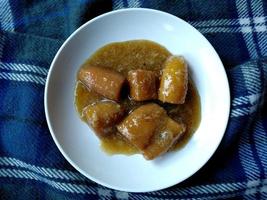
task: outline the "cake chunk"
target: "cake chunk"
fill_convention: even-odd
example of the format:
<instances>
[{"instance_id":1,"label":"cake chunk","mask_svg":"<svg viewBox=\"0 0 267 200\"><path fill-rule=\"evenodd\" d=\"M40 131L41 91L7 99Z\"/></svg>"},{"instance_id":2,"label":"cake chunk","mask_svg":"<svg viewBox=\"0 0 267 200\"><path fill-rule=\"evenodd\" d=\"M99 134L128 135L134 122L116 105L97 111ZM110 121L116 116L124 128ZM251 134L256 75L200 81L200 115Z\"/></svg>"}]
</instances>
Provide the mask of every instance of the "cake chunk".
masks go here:
<instances>
[{"instance_id":1,"label":"cake chunk","mask_svg":"<svg viewBox=\"0 0 267 200\"><path fill-rule=\"evenodd\" d=\"M154 103L148 103L150 104L143 105L131 112L117 127L118 131L133 145L140 150L146 159L150 160L155 158L160 155L166 152L179 137L183 134L185 130L185 126L176 122L169 117L164 109L158 105Z\"/></svg>"},{"instance_id":2,"label":"cake chunk","mask_svg":"<svg viewBox=\"0 0 267 200\"><path fill-rule=\"evenodd\" d=\"M147 100L156 99L157 97L156 78L156 76L154 72L152 71L137 69L139 70L131 70L128 74L127 80L128 80L130 87L130 95L133 100L138 101L143 101Z\"/></svg>"},{"instance_id":3,"label":"cake chunk","mask_svg":"<svg viewBox=\"0 0 267 200\"><path fill-rule=\"evenodd\" d=\"M161 127L161 130L156 133L151 140L150 145L142 151L144 156L147 160L151 160L163 154L169 150L178 139L182 136L186 129L184 124L180 123L178 123L170 118L168 116L165 122L164 127Z\"/></svg>"},{"instance_id":4,"label":"cake chunk","mask_svg":"<svg viewBox=\"0 0 267 200\"><path fill-rule=\"evenodd\" d=\"M185 98L187 93L188 81L188 71L187 64L182 56L172 56L167 59L167 60L164 65L164 66L160 83L159 94L158 93L159 99L163 102L165 102L175 104L182 104L185 102Z\"/></svg>"},{"instance_id":5,"label":"cake chunk","mask_svg":"<svg viewBox=\"0 0 267 200\"><path fill-rule=\"evenodd\" d=\"M89 66L90 67L81 68L78 74L78 79L88 88L93 90L103 96L111 100L119 101L122 88L124 83L125 83L126 79L123 75L118 72L111 69L99 67Z\"/></svg>"},{"instance_id":6,"label":"cake chunk","mask_svg":"<svg viewBox=\"0 0 267 200\"><path fill-rule=\"evenodd\" d=\"M102 101L104 102L100 102L89 105L84 109L83 113L86 119L88 124L94 129L96 133L99 137L103 137L116 132L116 128L115 125L122 120L122 119L124 115L124 110L121 105L117 104L116 102L108 101Z\"/></svg>"}]
</instances>

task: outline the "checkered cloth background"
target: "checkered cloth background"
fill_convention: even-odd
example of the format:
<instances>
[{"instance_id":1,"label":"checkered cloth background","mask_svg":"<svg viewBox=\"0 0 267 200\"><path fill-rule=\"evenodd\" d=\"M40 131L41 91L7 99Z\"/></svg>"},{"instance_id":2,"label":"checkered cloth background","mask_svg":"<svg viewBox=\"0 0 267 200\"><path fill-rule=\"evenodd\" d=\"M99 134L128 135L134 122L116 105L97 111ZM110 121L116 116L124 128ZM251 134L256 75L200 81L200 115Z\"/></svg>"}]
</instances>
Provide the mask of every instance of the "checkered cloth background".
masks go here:
<instances>
[{"instance_id":1,"label":"checkered cloth background","mask_svg":"<svg viewBox=\"0 0 267 200\"><path fill-rule=\"evenodd\" d=\"M242 199L267 199L267 114L266 103L267 57L267 19L267 0L261 0L113 0L60 0L56 1L50 0L45 1L37 0L0 0L0 199L133 199L140 200L155 199L221 199L225 198ZM60 153L53 141L46 124L43 105L44 85L50 64L55 54L65 39L77 28L82 24L96 16L108 11L128 7L146 7L165 11L184 19L198 29L211 43L216 49L226 68L231 88L231 112L228 127L222 142L215 154L207 164L198 172L190 178L182 183L165 190L147 193L129 193L112 190L101 186L85 178L71 167Z\"/></svg>"}]
</instances>

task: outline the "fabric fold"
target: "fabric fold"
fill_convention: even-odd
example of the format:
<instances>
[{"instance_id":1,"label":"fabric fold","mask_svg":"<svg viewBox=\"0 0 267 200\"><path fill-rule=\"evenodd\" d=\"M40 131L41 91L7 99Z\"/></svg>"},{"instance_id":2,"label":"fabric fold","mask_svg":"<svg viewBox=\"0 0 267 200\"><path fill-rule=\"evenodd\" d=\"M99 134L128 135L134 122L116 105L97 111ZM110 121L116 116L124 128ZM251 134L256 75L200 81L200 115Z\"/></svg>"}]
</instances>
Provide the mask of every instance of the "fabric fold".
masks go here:
<instances>
[{"instance_id":1,"label":"fabric fold","mask_svg":"<svg viewBox=\"0 0 267 200\"><path fill-rule=\"evenodd\" d=\"M263 0L251 1L212 1L164 1L118 0L114 1L90 0L56 2L52 1L11 1L5 0L0 2L0 194L1 198L16 199L134 199L213 199L234 198L267 199L267 101L267 50L264 44L267 39L266 19L267 5ZM194 26L208 39L215 48L224 63L230 85L231 95L231 109L228 125L222 141L216 152L204 167L189 179L179 184L165 190L142 194L129 193L112 190L99 185L87 179L75 170L63 157L54 143L47 127L43 106L44 88L49 67L57 51L69 35L81 25L92 18L109 10L140 6L167 11L190 22Z\"/></svg>"}]
</instances>

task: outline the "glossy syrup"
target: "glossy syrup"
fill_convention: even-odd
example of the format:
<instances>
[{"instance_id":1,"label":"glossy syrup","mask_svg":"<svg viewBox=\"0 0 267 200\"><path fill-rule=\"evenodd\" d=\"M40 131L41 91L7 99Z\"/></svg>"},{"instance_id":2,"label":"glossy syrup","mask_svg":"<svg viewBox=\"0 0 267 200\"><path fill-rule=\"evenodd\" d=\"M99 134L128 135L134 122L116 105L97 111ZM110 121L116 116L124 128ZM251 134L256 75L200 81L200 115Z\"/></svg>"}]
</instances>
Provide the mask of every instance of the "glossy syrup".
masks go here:
<instances>
[{"instance_id":1,"label":"glossy syrup","mask_svg":"<svg viewBox=\"0 0 267 200\"><path fill-rule=\"evenodd\" d=\"M157 43L145 40L134 40L124 42L112 43L105 46L96 51L81 67L85 67L89 65L93 66L106 67L111 68L127 76L128 71L135 69L143 69L152 70L156 72L159 77L164 61L172 54L166 49ZM201 111L200 98L196 88L192 80L189 80L187 96L184 104L180 105L164 104L159 101L148 101L151 102L155 102L159 104L167 110L169 116L175 120L180 121L186 124L187 129L184 135L171 149L174 150L181 148L186 144L198 127L201 119ZM120 136L116 131L111 137L101 138L101 146L103 150L109 154L125 154L129 155L138 153L138 150L131 145ZM104 98L96 93L85 88L81 82L77 81L75 93L75 102L76 108L82 120L85 120L82 113L83 109L88 105L92 103L104 100ZM135 108L149 102L136 102L127 97L126 97L121 100L120 104L123 104L127 112L129 112Z\"/></svg>"}]
</instances>

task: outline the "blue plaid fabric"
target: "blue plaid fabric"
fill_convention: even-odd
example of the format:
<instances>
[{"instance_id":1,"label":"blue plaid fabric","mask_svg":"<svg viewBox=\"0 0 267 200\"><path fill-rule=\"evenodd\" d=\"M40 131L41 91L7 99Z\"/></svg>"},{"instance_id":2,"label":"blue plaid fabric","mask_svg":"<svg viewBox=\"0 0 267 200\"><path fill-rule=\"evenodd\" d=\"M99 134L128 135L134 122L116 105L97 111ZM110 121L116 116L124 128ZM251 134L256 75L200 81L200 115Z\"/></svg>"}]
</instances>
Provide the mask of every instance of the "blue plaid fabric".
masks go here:
<instances>
[{"instance_id":1,"label":"blue plaid fabric","mask_svg":"<svg viewBox=\"0 0 267 200\"><path fill-rule=\"evenodd\" d=\"M267 62L267 35L267 0L261 0L151 0L82 0L78 1L64 0L57 1L49 0L45 1L35 0L0 0L0 199L133 199L140 200L155 199L222 199L226 198L241 199L267 199L267 110L266 106ZM175 15L189 22L205 35L218 52L226 68L231 88L231 112L228 127L222 142L215 154L203 168L190 178L182 183L165 190L147 193L129 193L112 190L101 186L87 179L72 168L59 152L50 135L45 119L43 104L44 86L51 61L62 43L72 32L82 24L94 17L108 11L128 7L147 7L165 11Z\"/></svg>"}]
</instances>

